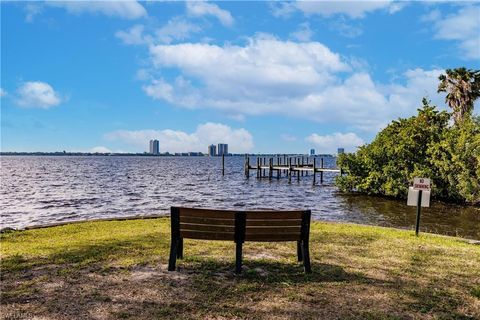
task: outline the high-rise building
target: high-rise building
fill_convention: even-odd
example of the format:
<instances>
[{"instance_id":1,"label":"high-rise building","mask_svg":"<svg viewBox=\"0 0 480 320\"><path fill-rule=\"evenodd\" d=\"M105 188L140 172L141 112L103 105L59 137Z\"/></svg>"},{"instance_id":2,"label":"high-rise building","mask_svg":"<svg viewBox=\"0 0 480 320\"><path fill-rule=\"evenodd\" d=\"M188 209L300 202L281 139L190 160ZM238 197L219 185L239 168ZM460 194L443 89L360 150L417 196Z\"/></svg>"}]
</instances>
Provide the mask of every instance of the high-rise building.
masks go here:
<instances>
[{"instance_id":1,"label":"high-rise building","mask_svg":"<svg viewBox=\"0 0 480 320\"><path fill-rule=\"evenodd\" d=\"M344 149L345 148L338 148L337 153L338 154L343 154L345 152Z\"/></svg>"},{"instance_id":2,"label":"high-rise building","mask_svg":"<svg viewBox=\"0 0 480 320\"><path fill-rule=\"evenodd\" d=\"M150 139L149 152L150 154L157 155L159 154L159 141L155 139L151 140Z\"/></svg>"},{"instance_id":3,"label":"high-rise building","mask_svg":"<svg viewBox=\"0 0 480 320\"><path fill-rule=\"evenodd\" d=\"M217 152L217 148L216 145L212 144L213 145L208 146L208 155L211 157L216 156Z\"/></svg>"},{"instance_id":4,"label":"high-rise building","mask_svg":"<svg viewBox=\"0 0 480 320\"><path fill-rule=\"evenodd\" d=\"M310 149L310 155L313 155L311 156L315 155L315 149L311 148L313 149Z\"/></svg>"},{"instance_id":5,"label":"high-rise building","mask_svg":"<svg viewBox=\"0 0 480 320\"><path fill-rule=\"evenodd\" d=\"M228 144L219 143L218 146L217 151L217 155L221 156L224 155L228 155Z\"/></svg>"}]
</instances>

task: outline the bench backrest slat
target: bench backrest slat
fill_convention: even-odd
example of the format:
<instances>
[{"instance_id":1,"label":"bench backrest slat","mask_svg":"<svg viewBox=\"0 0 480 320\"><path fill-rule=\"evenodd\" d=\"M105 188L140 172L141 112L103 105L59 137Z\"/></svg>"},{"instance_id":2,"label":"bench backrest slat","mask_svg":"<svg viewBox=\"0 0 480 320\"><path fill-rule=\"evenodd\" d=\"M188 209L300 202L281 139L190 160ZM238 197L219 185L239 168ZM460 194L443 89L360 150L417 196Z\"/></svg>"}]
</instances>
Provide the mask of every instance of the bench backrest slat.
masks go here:
<instances>
[{"instance_id":1,"label":"bench backrest slat","mask_svg":"<svg viewBox=\"0 0 480 320\"><path fill-rule=\"evenodd\" d=\"M291 241L300 240L305 236L303 232L309 232L308 229L302 228L302 224L307 216L307 211L237 211L188 208L183 208L173 207L172 214L178 215L178 231L181 238L186 238L216 240L253 241Z\"/></svg>"},{"instance_id":2,"label":"bench backrest slat","mask_svg":"<svg viewBox=\"0 0 480 320\"><path fill-rule=\"evenodd\" d=\"M250 220L297 220L295 219L301 220L303 215L304 211L246 211L246 215L247 221Z\"/></svg>"},{"instance_id":3,"label":"bench backrest slat","mask_svg":"<svg viewBox=\"0 0 480 320\"><path fill-rule=\"evenodd\" d=\"M234 219L235 217L235 212L233 211L217 210L203 209L185 208L178 208L180 209L180 213L182 217L197 217L206 218L227 219Z\"/></svg>"}]
</instances>

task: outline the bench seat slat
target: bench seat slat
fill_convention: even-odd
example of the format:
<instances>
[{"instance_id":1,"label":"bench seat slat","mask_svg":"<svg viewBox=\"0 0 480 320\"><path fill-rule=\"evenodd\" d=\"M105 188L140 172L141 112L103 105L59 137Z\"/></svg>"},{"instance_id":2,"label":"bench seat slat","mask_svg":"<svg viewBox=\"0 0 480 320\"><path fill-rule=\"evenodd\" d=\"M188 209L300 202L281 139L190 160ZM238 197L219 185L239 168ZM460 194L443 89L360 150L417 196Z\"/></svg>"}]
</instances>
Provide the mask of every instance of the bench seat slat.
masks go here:
<instances>
[{"instance_id":1,"label":"bench seat slat","mask_svg":"<svg viewBox=\"0 0 480 320\"><path fill-rule=\"evenodd\" d=\"M276 235L268 234L267 235L261 234L246 234L245 239L247 241L252 241L269 242L290 241L296 241L300 240L300 235L298 234L274 234Z\"/></svg>"},{"instance_id":2,"label":"bench seat slat","mask_svg":"<svg viewBox=\"0 0 480 320\"><path fill-rule=\"evenodd\" d=\"M266 235L287 234L295 234L300 235L301 231L301 230L300 226L292 226L284 227L286 226L276 227L251 227L247 226L246 229L246 234L262 234Z\"/></svg>"},{"instance_id":3,"label":"bench seat slat","mask_svg":"<svg viewBox=\"0 0 480 320\"><path fill-rule=\"evenodd\" d=\"M193 224L180 222L180 230L204 231L217 232L225 232L234 233L234 226L216 225L208 224Z\"/></svg>"},{"instance_id":4,"label":"bench seat slat","mask_svg":"<svg viewBox=\"0 0 480 320\"><path fill-rule=\"evenodd\" d=\"M204 231L186 230L182 230L179 235L183 238L197 239L214 240L234 240L234 233L232 232L210 232Z\"/></svg>"}]
</instances>

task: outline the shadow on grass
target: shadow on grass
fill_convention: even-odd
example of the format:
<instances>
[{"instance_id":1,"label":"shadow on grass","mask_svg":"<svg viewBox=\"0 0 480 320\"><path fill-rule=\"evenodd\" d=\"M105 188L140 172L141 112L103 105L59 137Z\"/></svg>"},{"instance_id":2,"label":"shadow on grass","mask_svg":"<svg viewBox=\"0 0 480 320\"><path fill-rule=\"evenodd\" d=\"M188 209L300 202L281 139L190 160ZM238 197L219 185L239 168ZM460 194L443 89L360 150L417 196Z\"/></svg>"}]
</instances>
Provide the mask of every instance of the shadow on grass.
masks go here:
<instances>
[{"instance_id":1,"label":"shadow on grass","mask_svg":"<svg viewBox=\"0 0 480 320\"><path fill-rule=\"evenodd\" d=\"M6 256L1 259L2 279L6 274L26 271L37 266L53 265L56 267L61 267L67 265L74 267L81 267L99 263L115 261L117 259L135 259L140 262L159 258L159 251L160 249L162 257L168 248L169 240L160 234L149 234L126 240L106 240L93 242L86 240L84 244L74 246L62 245L55 249L45 248L45 251L50 251L50 253L45 255L40 254L35 256L19 255Z\"/></svg>"},{"instance_id":2,"label":"shadow on grass","mask_svg":"<svg viewBox=\"0 0 480 320\"><path fill-rule=\"evenodd\" d=\"M294 261L290 262L282 262L270 259L264 260L244 261L241 274L234 274L235 261L222 261L210 258L205 259L191 258L187 258L184 260L177 260L177 272L205 279L207 278L212 279L242 282L256 282L264 284L281 284L285 285L294 284L302 284L328 282L346 282L369 283L380 283L384 284L387 282L367 277L359 273L348 273L341 267L337 265L312 262L312 273L304 274L303 265Z\"/></svg>"}]
</instances>

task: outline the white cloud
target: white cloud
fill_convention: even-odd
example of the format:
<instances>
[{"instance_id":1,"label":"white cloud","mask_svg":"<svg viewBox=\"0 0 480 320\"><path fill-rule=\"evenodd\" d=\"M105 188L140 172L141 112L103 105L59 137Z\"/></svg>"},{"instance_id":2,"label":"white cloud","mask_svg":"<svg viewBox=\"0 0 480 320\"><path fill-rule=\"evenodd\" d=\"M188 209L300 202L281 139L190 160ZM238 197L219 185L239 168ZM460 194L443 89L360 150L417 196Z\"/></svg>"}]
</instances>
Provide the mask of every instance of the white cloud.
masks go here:
<instances>
[{"instance_id":1,"label":"white cloud","mask_svg":"<svg viewBox=\"0 0 480 320\"><path fill-rule=\"evenodd\" d=\"M352 152L356 150L356 148L364 144L366 142L354 133L351 132L347 133L341 133L337 132L329 135L319 135L314 133L309 136L305 138L305 140L316 145L317 153L328 153L332 154L337 152L337 148L344 148L348 152Z\"/></svg>"},{"instance_id":2,"label":"white cloud","mask_svg":"<svg viewBox=\"0 0 480 320\"><path fill-rule=\"evenodd\" d=\"M168 44L176 40L184 40L189 38L193 34L201 31L200 27L180 17L174 17L167 22L164 26L155 30L154 35L144 34L145 28L143 25L136 25L125 31L121 30L116 32L115 36L121 40L124 44L131 45L152 45L155 43L164 43Z\"/></svg>"},{"instance_id":3,"label":"white cloud","mask_svg":"<svg viewBox=\"0 0 480 320\"><path fill-rule=\"evenodd\" d=\"M432 19L436 18L435 23L434 21L435 38L445 40L457 41L460 49L466 59L480 59L480 6L463 6L457 13L449 15L445 17L440 17L440 13L434 10L428 15L424 16L424 21L432 21Z\"/></svg>"},{"instance_id":4,"label":"white cloud","mask_svg":"<svg viewBox=\"0 0 480 320\"><path fill-rule=\"evenodd\" d=\"M156 30L155 34L156 34L158 40L163 43L170 43L174 40L184 40L190 37L191 33L196 33L201 31L200 27L196 25L191 23L184 19L179 17L171 18L166 25Z\"/></svg>"},{"instance_id":5,"label":"white cloud","mask_svg":"<svg viewBox=\"0 0 480 320\"><path fill-rule=\"evenodd\" d=\"M354 63L345 61L337 54L318 42L297 43L290 41L283 41L263 35L249 39L245 46L227 45L223 46L195 43L150 46L152 64L161 71L165 68L177 70L180 75L173 80L161 79L153 79L143 86L144 91L154 99L165 101L173 105L186 108L211 108L219 110L229 115L254 115L275 114L307 119L325 123L334 122L345 126L347 130L357 129L374 132L394 118L413 115L421 103L421 98L426 95L433 99L438 105L443 105L442 96L436 93L440 70L409 70L401 75L396 83L383 84L374 82L368 72L354 71L358 66Z\"/></svg>"},{"instance_id":6,"label":"white cloud","mask_svg":"<svg viewBox=\"0 0 480 320\"><path fill-rule=\"evenodd\" d=\"M209 96L218 102L224 101L229 104L249 100L256 100L261 98L270 97L275 99L284 96L302 96L313 90L318 90L318 85L324 85L332 81L331 72L348 70L348 65L342 62L339 55L332 52L322 44L315 42L306 43L284 42L268 36L262 35L250 39L245 47L226 45L222 47L215 45L196 43L188 43L173 45L159 45L150 47L151 60L156 68L178 68L184 76L189 77L202 81L207 88L197 98L204 99ZM180 88L185 95L187 89L191 87L187 81L178 82L170 86L176 90ZM263 110L253 110L246 105L247 113L255 112ZM164 96L166 87L163 83L160 88ZM191 94L194 99L197 94Z\"/></svg>"},{"instance_id":7,"label":"white cloud","mask_svg":"<svg viewBox=\"0 0 480 320\"><path fill-rule=\"evenodd\" d=\"M186 3L187 13L192 16L196 16L197 17L210 15L216 17L222 24L226 26L230 26L234 24L234 19L229 11L220 8L215 4L209 3L202 1L190 1Z\"/></svg>"},{"instance_id":8,"label":"white cloud","mask_svg":"<svg viewBox=\"0 0 480 320\"><path fill-rule=\"evenodd\" d=\"M227 125L216 123L206 123L198 126L195 132L189 133L169 129L163 130L136 130L132 131L126 130L120 130L108 133L104 136L107 140L118 141L146 150L149 139L158 139L160 143L160 148L162 151L177 152L200 151L205 153L208 145L212 144L223 143L229 144L229 151L235 153L241 153L251 151L254 145L252 136L246 129L233 129Z\"/></svg>"},{"instance_id":9,"label":"white cloud","mask_svg":"<svg viewBox=\"0 0 480 320\"><path fill-rule=\"evenodd\" d=\"M273 5L272 6L272 12L275 17L287 17L296 11L300 11L307 16L318 15L325 17L330 17L336 15L343 15L353 19L364 18L367 13L373 12L379 10L385 10L392 14L397 12L402 9L404 5L397 2L389 1L349 1L342 0L340 1L307 1L283 2Z\"/></svg>"},{"instance_id":10,"label":"white cloud","mask_svg":"<svg viewBox=\"0 0 480 320\"><path fill-rule=\"evenodd\" d=\"M2 88L0 88L0 97L3 97L7 95L7 92Z\"/></svg>"},{"instance_id":11,"label":"white cloud","mask_svg":"<svg viewBox=\"0 0 480 320\"><path fill-rule=\"evenodd\" d=\"M125 31L116 31L115 36L121 40L124 44L131 45L140 45L149 43L149 37L147 37L143 35L144 27L143 25L136 25Z\"/></svg>"},{"instance_id":12,"label":"white cloud","mask_svg":"<svg viewBox=\"0 0 480 320\"><path fill-rule=\"evenodd\" d=\"M350 22L347 23L344 18L340 19L337 19L329 24L329 28L333 31L337 32L341 35L348 38L354 38L359 36L363 33L363 29L361 27L357 26L354 25Z\"/></svg>"},{"instance_id":13,"label":"white cloud","mask_svg":"<svg viewBox=\"0 0 480 320\"><path fill-rule=\"evenodd\" d=\"M113 152L109 149L103 146L97 146L95 147L91 148L89 152L94 153L109 153Z\"/></svg>"},{"instance_id":14,"label":"white cloud","mask_svg":"<svg viewBox=\"0 0 480 320\"><path fill-rule=\"evenodd\" d=\"M155 99L161 99L171 103L174 102L173 96L173 92L174 90L173 86L166 82L162 79L158 80L152 80L152 83L149 85L145 85L143 88L147 95Z\"/></svg>"},{"instance_id":15,"label":"white cloud","mask_svg":"<svg viewBox=\"0 0 480 320\"><path fill-rule=\"evenodd\" d=\"M27 3L24 8L25 12L26 12L25 21L31 23L29 22L33 22L34 17L39 14L43 11L43 6L37 3L32 3L34 2L30 3Z\"/></svg>"},{"instance_id":16,"label":"white cloud","mask_svg":"<svg viewBox=\"0 0 480 320\"><path fill-rule=\"evenodd\" d=\"M61 104L62 100L58 93L47 83L38 81L24 82L17 90L18 97L16 102L19 106L26 107L47 109L54 106Z\"/></svg>"},{"instance_id":17,"label":"white cloud","mask_svg":"<svg viewBox=\"0 0 480 320\"><path fill-rule=\"evenodd\" d=\"M49 6L63 8L68 12L72 14L80 14L84 13L103 14L107 16L118 17L126 19L136 19L147 16L147 12L143 6L139 2L131 0L125 1L48 1L44 3Z\"/></svg>"},{"instance_id":18,"label":"white cloud","mask_svg":"<svg viewBox=\"0 0 480 320\"><path fill-rule=\"evenodd\" d=\"M298 29L290 34L290 37L299 41L304 42L310 41L313 35L313 31L311 30L308 22L306 22L300 24Z\"/></svg>"}]
</instances>

